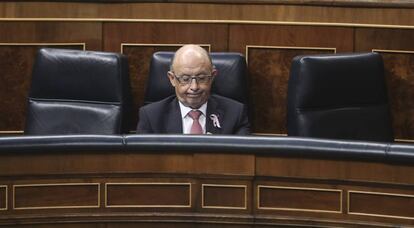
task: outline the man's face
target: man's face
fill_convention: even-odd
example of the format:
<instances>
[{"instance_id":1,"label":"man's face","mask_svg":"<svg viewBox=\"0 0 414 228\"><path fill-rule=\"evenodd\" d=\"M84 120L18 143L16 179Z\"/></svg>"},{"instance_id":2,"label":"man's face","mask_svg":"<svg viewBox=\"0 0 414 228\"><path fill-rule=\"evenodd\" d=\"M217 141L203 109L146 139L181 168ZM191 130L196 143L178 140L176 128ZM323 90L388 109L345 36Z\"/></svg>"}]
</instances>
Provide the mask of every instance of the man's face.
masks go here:
<instances>
[{"instance_id":1,"label":"man's face","mask_svg":"<svg viewBox=\"0 0 414 228\"><path fill-rule=\"evenodd\" d=\"M197 109L207 101L210 95L211 86L214 78L216 74L216 70L212 69L210 62L208 59L197 56L189 58L181 58L176 61L173 67L173 72L169 72L168 76L173 87L175 87L175 92L177 97L181 103L190 108ZM196 78L200 78L204 78L204 80L196 80ZM206 77L208 77L206 81Z\"/></svg>"}]
</instances>

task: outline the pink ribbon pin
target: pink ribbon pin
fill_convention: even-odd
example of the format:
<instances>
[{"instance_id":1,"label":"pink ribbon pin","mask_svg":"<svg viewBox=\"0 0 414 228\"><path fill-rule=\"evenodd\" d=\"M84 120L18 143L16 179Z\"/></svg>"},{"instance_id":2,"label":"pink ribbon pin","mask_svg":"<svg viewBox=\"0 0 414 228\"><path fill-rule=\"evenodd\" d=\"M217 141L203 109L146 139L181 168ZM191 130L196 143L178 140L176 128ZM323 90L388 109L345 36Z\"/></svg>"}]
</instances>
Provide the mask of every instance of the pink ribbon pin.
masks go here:
<instances>
[{"instance_id":1,"label":"pink ribbon pin","mask_svg":"<svg viewBox=\"0 0 414 228\"><path fill-rule=\"evenodd\" d=\"M221 128L220 121L219 123L218 115L214 114L212 114L211 113L210 118L213 122L213 126L219 128Z\"/></svg>"}]
</instances>

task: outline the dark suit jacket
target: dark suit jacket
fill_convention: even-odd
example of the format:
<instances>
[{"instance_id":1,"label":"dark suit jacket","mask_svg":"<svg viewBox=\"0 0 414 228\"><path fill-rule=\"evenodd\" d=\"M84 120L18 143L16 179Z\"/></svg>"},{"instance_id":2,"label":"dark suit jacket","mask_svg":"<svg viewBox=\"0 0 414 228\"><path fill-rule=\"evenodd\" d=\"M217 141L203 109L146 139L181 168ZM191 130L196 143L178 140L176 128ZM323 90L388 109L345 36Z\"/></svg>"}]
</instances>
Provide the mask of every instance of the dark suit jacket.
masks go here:
<instances>
[{"instance_id":1,"label":"dark suit jacket","mask_svg":"<svg viewBox=\"0 0 414 228\"><path fill-rule=\"evenodd\" d=\"M206 132L214 134L231 134L246 135L250 133L250 126L245 105L234 100L217 95L211 95L208 101L207 107L206 126ZM139 122L137 126L137 133L146 134L183 134L181 114L178 100L175 95L157 102L143 106L139 111ZM211 113L217 115L221 126L221 128L215 127L210 117Z\"/></svg>"}]
</instances>

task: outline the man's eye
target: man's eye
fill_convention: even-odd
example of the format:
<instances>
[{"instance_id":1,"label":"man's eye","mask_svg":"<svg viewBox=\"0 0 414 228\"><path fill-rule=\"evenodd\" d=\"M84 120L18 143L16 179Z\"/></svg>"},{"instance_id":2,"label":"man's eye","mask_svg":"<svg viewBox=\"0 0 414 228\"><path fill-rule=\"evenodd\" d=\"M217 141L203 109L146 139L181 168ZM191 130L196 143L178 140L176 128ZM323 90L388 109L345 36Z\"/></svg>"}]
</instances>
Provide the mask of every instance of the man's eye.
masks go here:
<instances>
[{"instance_id":1,"label":"man's eye","mask_svg":"<svg viewBox=\"0 0 414 228\"><path fill-rule=\"evenodd\" d=\"M183 82L187 82L192 79L190 78L192 77L186 76L182 76L181 79Z\"/></svg>"}]
</instances>

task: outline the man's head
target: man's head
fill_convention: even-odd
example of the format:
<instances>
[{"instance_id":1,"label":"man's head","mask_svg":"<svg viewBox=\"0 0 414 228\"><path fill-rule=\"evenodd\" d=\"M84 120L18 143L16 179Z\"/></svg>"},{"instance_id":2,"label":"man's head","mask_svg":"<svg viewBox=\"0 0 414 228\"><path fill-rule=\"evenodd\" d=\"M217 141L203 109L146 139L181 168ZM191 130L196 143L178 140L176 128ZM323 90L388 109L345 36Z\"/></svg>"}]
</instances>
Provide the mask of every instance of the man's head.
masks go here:
<instances>
[{"instance_id":1,"label":"man's head","mask_svg":"<svg viewBox=\"0 0 414 228\"><path fill-rule=\"evenodd\" d=\"M175 53L168 76L171 83L175 90L176 95L180 102L186 106L196 109L198 108L208 100L210 93L212 83L217 72L212 64L210 57L206 50L196 45L186 45L182 47Z\"/></svg>"}]
</instances>

